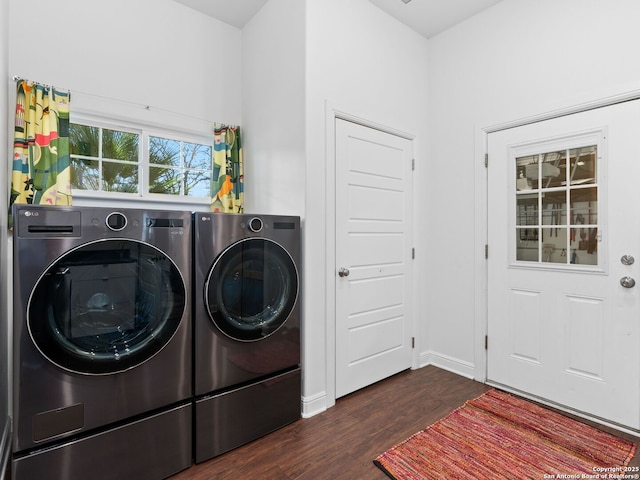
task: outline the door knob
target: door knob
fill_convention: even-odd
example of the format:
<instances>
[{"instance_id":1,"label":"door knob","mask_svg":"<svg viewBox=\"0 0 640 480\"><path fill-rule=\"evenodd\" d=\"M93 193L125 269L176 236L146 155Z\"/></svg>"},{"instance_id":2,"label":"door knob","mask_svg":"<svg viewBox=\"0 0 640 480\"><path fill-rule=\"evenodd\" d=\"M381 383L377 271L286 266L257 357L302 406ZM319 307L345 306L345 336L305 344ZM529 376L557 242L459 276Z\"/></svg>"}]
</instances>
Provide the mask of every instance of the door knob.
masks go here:
<instances>
[{"instance_id":1,"label":"door knob","mask_svg":"<svg viewBox=\"0 0 640 480\"><path fill-rule=\"evenodd\" d=\"M625 288L632 288L634 287L636 282L633 278L627 276L620 278L620 284Z\"/></svg>"},{"instance_id":2,"label":"door knob","mask_svg":"<svg viewBox=\"0 0 640 480\"><path fill-rule=\"evenodd\" d=\"M348 268L342 267L338 270L338 275L341 277L345 277L349 276L350 272Z\"/></svg>"}]
</instances>

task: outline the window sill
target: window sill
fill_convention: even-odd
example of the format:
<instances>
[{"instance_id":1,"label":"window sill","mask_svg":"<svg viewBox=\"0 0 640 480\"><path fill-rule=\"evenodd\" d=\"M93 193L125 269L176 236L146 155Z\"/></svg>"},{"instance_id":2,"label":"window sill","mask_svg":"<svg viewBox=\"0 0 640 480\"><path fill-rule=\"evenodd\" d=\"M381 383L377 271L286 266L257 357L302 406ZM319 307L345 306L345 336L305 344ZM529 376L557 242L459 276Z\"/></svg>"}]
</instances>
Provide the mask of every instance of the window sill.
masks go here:
<instances>
[{"instance_id":1,"label":"window sill","mask_svg":"<svg viewBox=\"0 0 640 480\"><path fill-rule=\"evenodd\" d=\"M209 211L210 203L210 198L194 197L183 197L163 195L153 195L144 197L134 194L129 194L113 192L93 192L79 191L73 190L72 197L74 206L95 206L100 207L109 206L117 208L140 208L163 209L189 211Z\"/></svg>"}]
</instances>

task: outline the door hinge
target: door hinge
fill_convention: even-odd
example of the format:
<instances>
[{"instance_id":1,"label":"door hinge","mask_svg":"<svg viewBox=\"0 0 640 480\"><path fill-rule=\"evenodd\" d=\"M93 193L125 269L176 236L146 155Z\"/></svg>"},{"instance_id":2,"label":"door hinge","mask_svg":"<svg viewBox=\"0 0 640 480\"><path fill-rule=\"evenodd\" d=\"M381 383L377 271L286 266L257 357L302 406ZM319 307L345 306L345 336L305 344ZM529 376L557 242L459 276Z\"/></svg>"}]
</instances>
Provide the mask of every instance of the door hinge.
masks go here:
<instances>
[{"instance_id":1,"label":"door hinge","mask_svg":"<svg viewBox=\"0 0 640 480\"><path fill-rule=\"evenodd\" d=\"M484 344L485 346L485 350L488 350L488 335L485 335L485 339Z\"/></svg>"},{"instance_id":2,"label":"door hinge","mask_svg":"<svg viewBox=\"0 0 640 480\"><path fill-rule=\"evenodd\" d=\"M488 153L485 153L484 158L484 164L485 168L488 168Z\"/></svg>"},{"instance_id":3,"label":"door hinge","mask_svg":"<svg viewBox=\"0 0 640 480\"><path fill-rule=\"evenodd\" d=\"M412 171L415 171L415 158L412 158L412 164L411 162Z\"/></svg>"},{"instance_id":4,"label":"door hinge","mask_svg":"<svg viewBox=\"0 0 640 480\"><path fill-rule=\"evenodd\" d=\"M485 256L485 259L488 259L488 244L485 244L484 252Z\"/></svg>"},{"instance_id":5,"label":"door hinge","mask_svg":"<svg viewBox=\"0 0 640 480\"><path fill-rule=\"evenodd\" d=\"M412 259L415 259L415 247L413 247L412 249L411 256L412 254Z\"/></svg>"},{"instance_id":6,"label":"door hinge","mask_svg":"<svg viewBox=\"0 0 640 480\"><path fill-rule=\"evenodd\" d=\"M416 348L415 347L415 337L412 337L411 342L412 349Z\"/></svg>"}]
</instances>

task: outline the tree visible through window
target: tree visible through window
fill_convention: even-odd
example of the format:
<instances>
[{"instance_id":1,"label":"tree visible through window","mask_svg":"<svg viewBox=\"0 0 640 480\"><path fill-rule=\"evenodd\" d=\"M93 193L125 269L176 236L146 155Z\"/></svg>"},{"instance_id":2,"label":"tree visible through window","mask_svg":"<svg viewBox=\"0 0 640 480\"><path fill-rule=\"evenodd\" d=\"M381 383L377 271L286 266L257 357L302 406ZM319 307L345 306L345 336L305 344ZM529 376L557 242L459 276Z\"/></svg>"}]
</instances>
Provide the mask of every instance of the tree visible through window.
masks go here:
<instances>
[{"instance_id":1,"label":"tree visible through window","mask_svg":"<svg viewBox=\"0 0 640 480\"><path fill-rule=\"evenodd\" d=\"M149 140L149 193L155 193L203 197L211 196L212 150L210 146L151 136Z\"/></svg>"},{"instance_id":2,"label":"tree visible through window","mask_svg":"<svg viewBox=\"0 0 640 480\"><path fill-rule=\"evenodd\" d=\"M134 193L138 193L139 161L139 134L84 125L70 124L70 144L72 168L72 187L77 189L98 191Z\"/></svg>"},{"instance_id":3,"label":"tree visible through window","mask_svg":"<svg viewBox=\"0 0 640 480\"><path fill-rule=\"evenodd\" d=\"M70 127L70 142L72 169L72 185L74 189L97 192L116 192L142 195L153 194L200 197L211 197L212 157L212 145L151 135L143 130L129 131L72 123ZM142 148L144 143L149 148Z\"/></svg>"}]
</instances>

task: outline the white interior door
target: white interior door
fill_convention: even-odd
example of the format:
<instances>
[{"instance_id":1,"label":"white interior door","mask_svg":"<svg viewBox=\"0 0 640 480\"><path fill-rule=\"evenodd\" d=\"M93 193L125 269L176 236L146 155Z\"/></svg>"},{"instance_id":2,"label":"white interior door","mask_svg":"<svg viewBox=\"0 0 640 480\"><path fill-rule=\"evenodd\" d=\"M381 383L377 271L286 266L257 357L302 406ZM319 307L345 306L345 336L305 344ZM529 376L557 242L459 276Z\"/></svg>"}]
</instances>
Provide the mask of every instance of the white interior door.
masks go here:
<instances>
[{"instance_id":1,"label":"white interior door","mask_svg":"<svg viewBox=\"0 0 640 480\"><path fill-rule=\"evenodd\" d=\"M412 329L410 317L412 297L412 142L404 138L337 118L336 126L336 397L342 396L411 367Z\"/></svg>"},{"instance_id":2,"label":"white interior door","mask_svg":"<svg viewBox=\"0 0 640 480\"><path fill-rule=\"evenodd\" d=\"M488 379L490 383L505 386L589 415L636 430L640 429L640 287L633 284L640 279L640 186L640 101L631 101L493 133L488 136L489 167L488 182L489 255L488 261Z\"/></svg>"}]
</instances>

